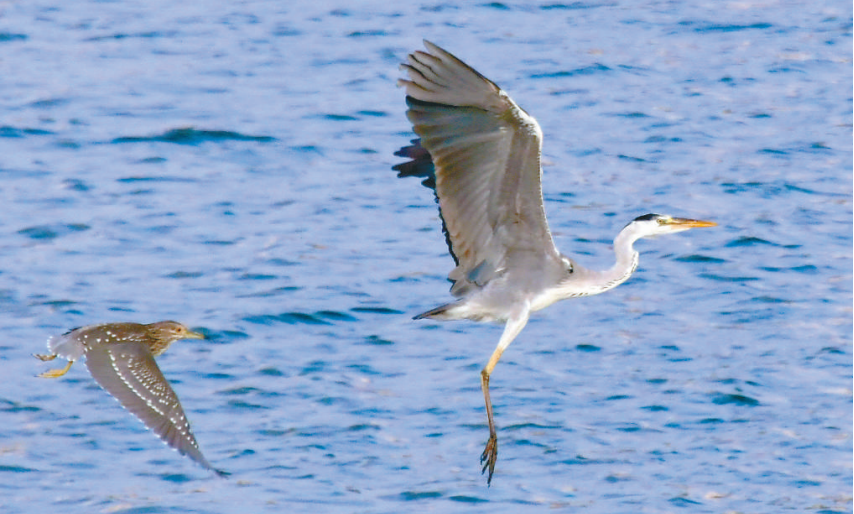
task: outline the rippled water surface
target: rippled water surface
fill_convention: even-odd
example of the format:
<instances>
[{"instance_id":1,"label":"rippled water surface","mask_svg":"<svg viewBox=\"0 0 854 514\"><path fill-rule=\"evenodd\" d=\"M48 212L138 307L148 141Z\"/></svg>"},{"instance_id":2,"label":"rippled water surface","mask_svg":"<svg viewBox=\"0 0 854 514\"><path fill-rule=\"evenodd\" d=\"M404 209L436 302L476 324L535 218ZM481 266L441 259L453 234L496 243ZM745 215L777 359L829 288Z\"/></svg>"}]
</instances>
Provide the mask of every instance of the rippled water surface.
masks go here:
<instances>
[{"instance_id":1,"label":"rippled water surface","mask_svg":"<svg viewBox=\"0 0 854 514\"><path fill-rule=\"evenodd\" d=\"M0 504L2 512L137 513L565 511L607 513L722 512L850 512L852 476L852 15L850 2L566 2L396 5L392 2L12 2L0 3L0 373ZM500 326L410 320L413 315L450 300L445 276L451 267L431 193L414 181L395 178L393 152L411 139L397 65L424 37L444 46L505 88L543 126L546 210L559 248L591 267L611 266L610 240L628 220L649 211L716 220L721 226L640 242L641 266L630 282L602 296L562 302L536 315L497 366L491 383L501 446L495 478L488 489L477 462L488 432L477 375L500 336ZM182 401L207 459L233 474L223 481L167 448L96 385L81 363L59 380L35 378L48 367L32 357L50 336L76 326L105 321L178 319L209 336L177 343L158 360Z\"/></svg>"}]
</instances>

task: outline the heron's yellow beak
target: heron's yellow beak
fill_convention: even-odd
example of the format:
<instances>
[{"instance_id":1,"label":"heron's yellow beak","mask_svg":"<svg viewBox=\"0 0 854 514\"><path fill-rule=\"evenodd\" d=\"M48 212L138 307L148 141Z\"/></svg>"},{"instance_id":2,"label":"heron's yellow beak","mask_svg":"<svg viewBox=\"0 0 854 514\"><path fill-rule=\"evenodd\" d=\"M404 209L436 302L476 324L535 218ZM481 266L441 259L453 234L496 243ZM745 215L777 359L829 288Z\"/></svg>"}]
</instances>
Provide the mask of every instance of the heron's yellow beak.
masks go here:
<instances>
[{"instance_id":1,"label":"heron's yellow beak","mask_svg":"<svg viewBox=\"0 0 854 514\"><path fill-rule=\"evenodd\" d=\"M682 218L670 218L663 223L669 225L673 225L686 228L695 228L710 227L717 226L717 223L710 221L698 220Z\"/></svg>"},{"instance_id":2,"label":"heron's yellow beak","mask_svg":"<svg viewBox=\"0 0 854 514\"><path fill-rule=\"evenodd\" d=\"M205 339L205 335L199 332L194 332L189 330L184 334L183 338L186 339Z\"/></svg>"}]
</instances>

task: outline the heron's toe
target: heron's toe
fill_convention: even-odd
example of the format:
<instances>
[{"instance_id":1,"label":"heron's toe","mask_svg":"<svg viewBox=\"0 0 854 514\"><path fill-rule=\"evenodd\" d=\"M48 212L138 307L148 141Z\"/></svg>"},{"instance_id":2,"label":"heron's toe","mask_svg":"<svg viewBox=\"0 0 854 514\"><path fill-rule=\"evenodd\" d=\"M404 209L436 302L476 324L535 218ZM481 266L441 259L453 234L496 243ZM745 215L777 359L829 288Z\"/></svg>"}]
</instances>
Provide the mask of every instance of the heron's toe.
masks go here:
<instances>
[{"instance_id":1,"label":"heron's toe","mask_svg":"<svg viewBox=\"0 0 854 514\"><path fill-rule=\"evenodd\" d=\"M482 474L489 470L487 481L488 485L491 483L497 458L498 449L497 438L495 435L491 435L481 456L480 461L483 466L482 469Z\"/></svg>"}]
</instances>

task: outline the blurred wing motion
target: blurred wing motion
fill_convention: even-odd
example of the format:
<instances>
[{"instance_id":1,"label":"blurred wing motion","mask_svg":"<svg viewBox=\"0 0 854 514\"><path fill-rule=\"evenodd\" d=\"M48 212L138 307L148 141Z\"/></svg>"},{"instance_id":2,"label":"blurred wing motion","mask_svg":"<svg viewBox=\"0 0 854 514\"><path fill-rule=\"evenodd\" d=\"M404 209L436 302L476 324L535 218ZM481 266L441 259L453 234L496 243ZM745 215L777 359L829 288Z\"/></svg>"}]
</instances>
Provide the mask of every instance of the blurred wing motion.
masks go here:
<instances>
[{"instance_id":1,"label":"blurred wing motion","mask_svg":"<svg viewBox=\"0 0 854 514\"><path fill-rule=\"evenodd\" d=\"M129 411L137 417L170 447L189 457L204 467L222 476L226 473L216 469L206 460L199 448L177 396L158 367L149 349L137 341L111 343L88 348L86 354L86 363L90 372L97 382Z\"/></svg>"},{"instance_id":2,"label":"blurred wing motion","mask_svg":"<svg viewBox=\"0 0 854 514\"><path fill-rule=\"evenodd\" d=\"M524 254L548 254L547 258L560 259L549 230L544 211L541 184L540 154L542 134L537 121L516 105L510 97L493 83L449 53L425 40L429 53L418 51L411 54L403 66L410 78L398 81L406 89L407 115L420 139L398 153L414 160L395 167L402 176L422 176L427 187L435 187L451 253L457 265L448 277L454 282L451 293L459 297L478 289ZM435 172L435 183L430 180L430 171Z\"/></svg>"},{"instance_id":3,"label":"blurred wing motion","mask_svg":"<svg viewBox=\"0 0 854 514\"><path fill-rule=\"evenodd\" d=\"M46 343L51 355L60 357L70 361L78 361L85 353L85 346L82 340L78 338L76 332L80 327L68 331L60 335L50 337Z\"/></svg>"}]
</instances>

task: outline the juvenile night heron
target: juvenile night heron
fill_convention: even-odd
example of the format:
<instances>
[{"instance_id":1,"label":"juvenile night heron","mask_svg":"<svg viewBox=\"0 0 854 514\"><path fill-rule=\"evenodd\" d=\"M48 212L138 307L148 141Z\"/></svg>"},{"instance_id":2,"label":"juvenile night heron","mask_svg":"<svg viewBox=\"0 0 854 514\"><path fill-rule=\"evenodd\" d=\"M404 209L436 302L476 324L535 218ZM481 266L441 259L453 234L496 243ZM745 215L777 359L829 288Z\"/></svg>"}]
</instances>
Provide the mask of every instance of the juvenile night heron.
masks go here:
<instances>
[{"instance_id":1,"label":"juvenile night heron","mask_svg":"<svg viewBox=\"0 0 854 514\"><path fill-rule=\"evenodd\" d=\"M487 471L490 484L499 451L489 391L490 376L502 354L527 323L530 313L546 307L559 300L602 293L626 281L638 266L638 255L632 244L642 237L679 232L692 228L716 226L714 222L648 214L635 218L614 238L615 264L604 272L586 269L558 251L554 244L545 215L541 184L541 151L542 133L537 121L518 106L502 89L454 56L428 41L423 41L429 52L414 51L402 66L409 78L397 81L406 90L407 116L419 138L395 154L412 159L394 167L400 177L413 176L424 178L424 185L433 189L438 200L445 236L456 267L450 272L451 294L460 299L418 315L415 319L495 321L506 324L497 346L480 375L489 426L489 439L481 456L482 472Z\"/></svg>"},{"instance_id":2,"label":"juvenile night heron","mask_svg":"<svg viewBox=\"0 0 854 514\"><path fill-rule=\"evenodd\" d=\"M61 356L69 361L64 368L47 371L38 376L48 378L55 378L65 375L75 361L85 356L88 369L97 382L169 446L220 476L228 474L213 467L202 454L177 396L157 365L153 357L161 355L174 341L185 339L203 339L204 335L189 330L182 324L172 321L162 321L146 325L133 323L111 323L86 326L72 330L60 336L51 337L48 341L49 355L34 355L43 361L49 361Z\"/></svg>"}]
</instances>

